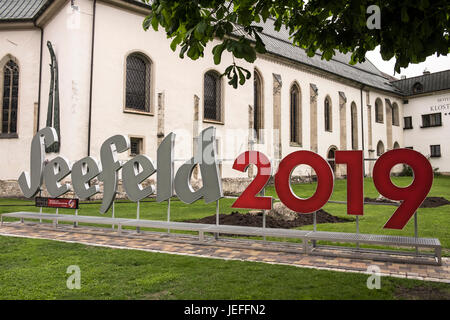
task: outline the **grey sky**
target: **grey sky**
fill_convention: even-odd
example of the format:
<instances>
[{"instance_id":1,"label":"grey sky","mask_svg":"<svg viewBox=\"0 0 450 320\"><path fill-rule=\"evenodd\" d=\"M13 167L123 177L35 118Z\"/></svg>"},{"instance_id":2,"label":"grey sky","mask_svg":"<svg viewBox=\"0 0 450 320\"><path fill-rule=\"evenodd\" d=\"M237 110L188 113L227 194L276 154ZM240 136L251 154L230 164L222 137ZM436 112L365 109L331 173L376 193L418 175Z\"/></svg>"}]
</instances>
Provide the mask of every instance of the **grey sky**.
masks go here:
<instances>
[{"instance_id":1,"label":"grey sky","mask_svg":"<svg viewBox=\"0 0 450 320\"><path fill-rule=\"evenodd\" d=\"M406 69L402 68L401 70L401 74L394 74L394 66L395 62L394 58L388 61L384 61L381 56L379 52L379 46L374 51L368 52L366 56L379 70L384 72L397 78L401 78L401 75L405 75L409 78L423 74L424 68L431 72L436 72L450 69L450 55L437 57L436 55L431 56L426 59L426 61L418 64L410 64Z\"/></svg>"}]
</instances>

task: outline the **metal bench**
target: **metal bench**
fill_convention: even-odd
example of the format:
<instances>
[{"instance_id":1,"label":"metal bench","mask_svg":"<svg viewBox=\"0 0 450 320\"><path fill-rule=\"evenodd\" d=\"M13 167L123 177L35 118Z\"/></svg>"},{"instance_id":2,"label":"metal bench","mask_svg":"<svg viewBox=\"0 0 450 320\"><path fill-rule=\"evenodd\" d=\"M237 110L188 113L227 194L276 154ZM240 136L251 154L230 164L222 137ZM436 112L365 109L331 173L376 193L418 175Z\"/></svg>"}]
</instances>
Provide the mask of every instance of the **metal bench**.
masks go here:
<instances>
[{"instance_id":1,"label":"metal bench","mask_svg":"<svg viewBox=\"0 0 450 320\"><path fill-rule=\"evenodd\" d=\"M74 222L96 224L117 225L119 234L121 234L123 226L159 229L194 231L199 232L199 240L203 241L205 232L217 234L230 234L254 236L266 236L282 238L293 238L302 239L305 254L310 254L309 241L322 241L352 243L362 243L375 245L398 246L432 248L435 252L435 258L438 264L442 265L441 252L441 244L439 240L434 238L425 238L385 235L360 234L335 232L311 231L290 229L270 228L253 227L226 225L217 225L194 223L161 221L103 217L40 213L30 212L15 212L1 214L1 224L3 224L3 217L19 218L23 223L23 219L33 219L52 220L56 229L58 221Z\"/></svg>"},{"instance_id":2,"label":"metal bench","mask_svg":"<svg viewBox=\"0 0 450 320\"><path fill-rule=\"evenodd\" d=\"M313 231L308 234L307 238L312 241L316 241L320 240L332 242L351 243L361 243L377 245L413 247L431 248L435 250L435 258L440 266L442 262L441 253L442 248L439 239L433 238L422 238L388 235L359 234L335 232Z\"/></svg>"},{"instance_id":3,"label":"metal bench","mask_svg":"<svg viewBox=\"0 0 450 320\"><path fill-rule=\"evenodd\" d=\"M105 225L103 224L112 225L118 225L125 220L129 219L104 217L88 216L71 215L59 214L40 213L28 212L16 212L12 213L5 213L1 215L1 222L3 225L3 217L19 218L23 223L23 219L30 219L49 220L53 221L53 226L56 228L58 221L62 221L80 223L87 223Z\"/></svg>"}]
</instances>

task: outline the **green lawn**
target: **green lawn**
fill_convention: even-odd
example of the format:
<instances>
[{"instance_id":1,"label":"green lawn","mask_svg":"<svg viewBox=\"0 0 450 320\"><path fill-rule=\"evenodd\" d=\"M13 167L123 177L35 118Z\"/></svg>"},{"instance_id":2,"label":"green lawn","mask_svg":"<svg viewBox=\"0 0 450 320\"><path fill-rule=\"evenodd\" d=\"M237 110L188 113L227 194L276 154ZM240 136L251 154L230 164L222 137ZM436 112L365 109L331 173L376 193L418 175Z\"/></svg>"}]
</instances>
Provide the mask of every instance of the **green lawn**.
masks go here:
<instances>
[{"instance_id":1,"label":"green lawn","mask_svg":"<svg viewBox=\"0 0 450 320\"><path fill-rule=\"evenodd\" d=\"M125 250L104 248L42 240L7 237L0 237L0 299L391 299L402 298L399 293L410 287L415 292L433 292L431 298L450 298L450 285L444 284L393 278L381 278L381 290L369 290L366 285L368 275L306 269L294 267L251 262L229 261L154 253L132 250ZM66 286L68 275L66 271L69 265L79 265L81 272L81 290L69 290ZM410 298L424 298L413 294Z\"/></svg>"},{"instance_id":2,"label":"green lawn","mask_svg":"<svg viewBox=\"0 0 450 320\"><path fill-rule=\"evenodd\" d=\"M94 299L271 299L393 299L403 297L397 294L401 288L419 287L425 291L435 292L448 299L450 295L450 285L383 277L381 290L369 290L366 286L367 275L314 270L249 262L228 261L150 253L140 251L109 249L41 240L0 237L0 299ZM419 236L439 238L449 254L450 244L450 205L437 208L419 210ZM396 207L388 206L374 206L366 205L364 217L360 218L360 231L365 233L413 235L413 220L402 231L384 230L383 226ZM215 204L204 204L203 200L188 206L174 199L171 204L171 218L175 221L199 218L215 213ZM141 203L141 218L166 220L167 203ZM66 270L69 265L80 265L82 276L82 290L68 290L66 286ZM33 206L23 206L33 202L17 199L0 199L0 213L24 210L37 211ZM450 200L450 177L437 177L429 196L443 196ZM136 217L136 203L117 203L116 208L116 217ZM355 232L355 222L319 225L318 230ZM346 180L337 180L332 200L346 200ZM293 185L294 192L304 197L312 194L315 189L314 183ZM346 217L346 205L328 204L324 209L334 215ZM79 215L100 215L98 211L99 205L82 204ZM365 196L374 198L378 195L370 179L365 179ZM230 206L235 200L226 199L219 201L222 214L234 211ZM397 185L409 185L410 178L393 178ZM275 196L274 187L267 187L267 194ZM60 210L60 213L74 213L68 210ZM311 229L311 225L302 228ZM12 207L13 203L21 206Z\"/></svg>"}]
</instances>

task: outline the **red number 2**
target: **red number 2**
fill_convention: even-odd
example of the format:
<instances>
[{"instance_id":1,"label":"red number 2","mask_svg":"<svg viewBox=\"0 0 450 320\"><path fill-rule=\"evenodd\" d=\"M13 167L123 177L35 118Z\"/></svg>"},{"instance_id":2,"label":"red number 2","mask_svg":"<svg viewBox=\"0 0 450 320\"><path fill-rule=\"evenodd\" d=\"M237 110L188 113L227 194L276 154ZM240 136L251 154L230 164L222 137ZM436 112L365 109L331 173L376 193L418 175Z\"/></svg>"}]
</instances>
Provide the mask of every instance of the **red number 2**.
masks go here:
<instances>
[{"instance_id":1,"label":"red number 2","mask_svg":"<svg viewBox=\"0 0 450 320\"><path fill-rule=\"evenodd\" d=\"M382 195L389 199L396 200L404 200L385 225L384 228L397 229L402 229L413 215L425 199L431 188L433 179L433 171L430 163L421 153L408 149L395 149L385 153L376 161L373 171L373 181L376 188ZM398 164L406 164L411 167L414 173L414 180L408 187L402 188L395 186L390 179L390 173L392 168Z\"/></svg>"},{"instance_id":2,"label":"red number 2","mask_svg":"<svg viewBox=\"0 0 450 320\"><path fill-rule=\"evenodd\" d=\"M247 151L237 157L233 165L233 169L243 172L245 172L250 164L254 164L258 168L258 172L255 178L247 188L235 202L232 206L234 208L267 209L272 209L272 197L255 197L263 189L270 179L272 171L270 161L267 156L260 152L254 151Z\"/></svg>"}]
</instances>

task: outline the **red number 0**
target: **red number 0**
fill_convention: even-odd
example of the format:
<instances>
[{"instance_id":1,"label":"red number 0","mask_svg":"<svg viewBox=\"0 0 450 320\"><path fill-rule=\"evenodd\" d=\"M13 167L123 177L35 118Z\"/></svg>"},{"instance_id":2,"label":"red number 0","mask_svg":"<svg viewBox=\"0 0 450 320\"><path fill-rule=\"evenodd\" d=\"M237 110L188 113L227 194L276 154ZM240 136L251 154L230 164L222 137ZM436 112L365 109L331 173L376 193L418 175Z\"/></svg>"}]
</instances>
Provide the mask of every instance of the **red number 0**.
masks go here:
<instances>
[{"instance_id":1,"label":"red number 0","mask_svg":"<svg viewBox=\"0 0 450 320\"><path fill-rule=\"evenodd\" d=\"M381 195L393 200L404 200L385 225L384 228L397 229L402 229L413 215L425 199L431 188L433 179L433 171L430 163L421 153L408 149L395 149L385 153L376 161L373 171L373 177L374 185ZM390 173L392 168L398 164L406 164L410 166L414 173L414 180L408 187L402 188L395 186L390 179Z\"/></svg>"},{"instance_id":2,"label":"red number 0","mask_svg":"<svg viewBox=\"0 0 450 320\"><path fill-rule=\"evenodd\" d=\"M247 151L237 157L233 165L233 169L243 172L245 172L250 164L256 165L258 169L257 175L248 187L234 203L231 207L235 208L267 209L272 209L272 197L256 197L256 194L260 193L268 182L271 176L271 163L267 156L260 152L254 151Z\"/></svg>"},{"instance_id":3,"label":"red number 0","mask_svg":"<svg viewBox=\"0 0 450 320\"><path fill-rule=\"evenodd\" d=\"M282 203L295 212L304 213L310 213L318 210L324 206L330 198L333 191L334 179L332 170L328 162L318 155L310 151L299 151L291 153L280 162L277 174L275 176L275 185L276 191ZM317 177L317 186L315 194L311 197L307 199L303 199L296 196L293 192L290 186L290 177L293 170L302 163L310 166L315 170Z\"/></svg>"}]
</instances>

